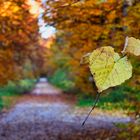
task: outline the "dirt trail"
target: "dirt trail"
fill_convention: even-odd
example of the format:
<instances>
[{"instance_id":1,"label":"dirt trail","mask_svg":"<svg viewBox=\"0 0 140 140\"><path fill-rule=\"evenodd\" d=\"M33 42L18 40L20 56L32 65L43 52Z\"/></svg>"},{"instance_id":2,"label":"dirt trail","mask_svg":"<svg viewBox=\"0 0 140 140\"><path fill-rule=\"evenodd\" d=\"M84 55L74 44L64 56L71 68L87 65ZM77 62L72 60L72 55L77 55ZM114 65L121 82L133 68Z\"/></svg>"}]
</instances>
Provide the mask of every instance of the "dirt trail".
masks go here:
<instances>
[{"instance_id":1,"label":"dirt trail","mask_svg":"<svg viewBox=\"0 0 140 140\"><path fill-rule=\"evenodd\" d=\"M111 116L106 113L101 112L96 109L94 115L91 115L84 127L81 126L82 122L87 114L90 108L80 108L75 106L75 100L70 97L72 96L65 95L58 89L54 87L46 82L39 82L31 93L31 95L27 95L23 96L17 104L6 114L3 117L0 121L0 140L89 140L104 139L108 138L112 139L116 139L116 134L118 130L115 127L114 123L118 123L122 122L125 123L130 121L130 118L126 116L120 116L122 117L117 116L117 113Z\"/></svg>"}]
</instances>

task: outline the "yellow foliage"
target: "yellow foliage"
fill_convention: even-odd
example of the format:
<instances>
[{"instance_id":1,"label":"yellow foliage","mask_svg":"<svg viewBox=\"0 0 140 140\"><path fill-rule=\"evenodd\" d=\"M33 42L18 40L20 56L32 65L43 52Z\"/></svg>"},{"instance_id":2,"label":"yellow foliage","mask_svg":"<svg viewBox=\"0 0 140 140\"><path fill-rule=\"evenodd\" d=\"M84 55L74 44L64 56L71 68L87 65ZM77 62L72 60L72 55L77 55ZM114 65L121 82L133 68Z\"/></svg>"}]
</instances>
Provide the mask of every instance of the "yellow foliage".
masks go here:
<instances>
[{"instance_id":1,"label":"yellow foliage","mask_svg":"<svg viewBox=\"0 0 140 140\"><path fill-rule=\"evenodd\" d=\"M60 57L69 57L66 62L65 66L67 65L71 70L75 79L76 85L85 91L84 87L88 86L87 82L82 81L87 81L89 74L88 67L87 69L81 68L82 69L79 75L79 81L74 72L79 68L80 58L85 54L104 45L116 47L114 49L119 52L123 50L124 40L126 35L134 36L138 38L139 34L140 25L138 21L140 20L140 6L139 1L130 7L125 7L123 0L118 1L114 0L98 1L100 0L91 0L81 1L77 3L73 3L76 1L71 0L55 1L47 0L47 4L48 6L45 10L44 19L48 25L51 25L55 27L57 31L56 39L60 40L52 47L57 50L64 54ZM55 54L58 58L56 51L51 60L53 64L53 57L55 63L56 61ZM88 73L85 76L84 70ZM92 89L88 89L88 93Z\"/></svg>"},{"instance_id":2,"label":"yellow foliage","mask_svg":"<svg viewBox=\"0 0 140 140\"><path fill-rule=\"evenodd\" d=\"M89 57L89 64L90 70L94 78L96 85L98 88L98 92L102 92L104 90L108 89L109 87L113 87L117 85L119 85L132 76L132 67L131 63L127 60L127 57L125 57L121 58L118 54L119 53L115 53L113 48L109 46L105 47L102 47L93 51Z\"/></svg>"},{"instance_id":3,"label":"yellow foliage","mask_svg":"<svg viewBox=\"0 0 140 140\"><path fill-rule=\"evenodd\" d=\"M128 53L138 56L140 55L140 40L133 37L126 37L126 43L125 41L124 51L123 49L122 53Z\"/></svg>"}]
</instances>

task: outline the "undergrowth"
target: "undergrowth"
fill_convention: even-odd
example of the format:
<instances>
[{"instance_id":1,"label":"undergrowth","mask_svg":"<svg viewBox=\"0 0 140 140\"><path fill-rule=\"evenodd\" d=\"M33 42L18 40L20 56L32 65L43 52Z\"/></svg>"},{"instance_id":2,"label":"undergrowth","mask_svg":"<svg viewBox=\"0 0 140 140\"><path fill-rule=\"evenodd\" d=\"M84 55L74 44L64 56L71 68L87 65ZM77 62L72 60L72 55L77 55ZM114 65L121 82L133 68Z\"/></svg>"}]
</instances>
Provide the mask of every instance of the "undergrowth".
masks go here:
<instances>
[{"instance_id":1,"label":"undergrowth","mask_svg":"<svg viewBox=\"0 0 140 140\"><path fill-rule=\"evenodd\" d=\"M132 88L128 86L124 85L120 86L113 88L111 92L106 94L101 94L99 101L97 105L98 108L109 110L116 109L133 110L135 110L136 109L132 102L133 100L138 101L140 100L140 91ZM77 105L82 107L87 106L92 106L94 102L95 99L96 98L90 95L80 94L79 93L78 98ZM136 93L138 94L135 94Z\"/></svg>"},{"instance_id":2,"label":"undergrowth","mask_svg":"<svg viewBox=\"0 0 140 140\"><path fill-rule=\"evenodd\" d=\"M9 108L16 98L17 97L21 95L22 94L29 92L31 90L32 90L33 87L35 83L35 80L27 79L23 79L25 80L21 80L17 82L15 82L9 81L8 84L0 87L0 110L2 110L4 108Z\"/></svg>"}]
</instances>

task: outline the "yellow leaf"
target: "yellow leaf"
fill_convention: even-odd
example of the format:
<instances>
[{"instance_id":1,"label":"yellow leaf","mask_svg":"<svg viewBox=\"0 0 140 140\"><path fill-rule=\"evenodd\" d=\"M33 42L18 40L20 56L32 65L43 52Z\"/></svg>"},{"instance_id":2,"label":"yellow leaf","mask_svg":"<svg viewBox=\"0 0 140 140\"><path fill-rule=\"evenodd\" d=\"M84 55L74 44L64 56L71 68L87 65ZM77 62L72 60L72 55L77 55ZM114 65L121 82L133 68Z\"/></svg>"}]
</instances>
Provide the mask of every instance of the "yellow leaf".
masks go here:
<instances>
[{"instance_id":1,"label":"yellow leaf","mask_svg":"<svg viewBox=\"0 0 140 140\"><path fill-rule=\"evenodd\" d=\"M97 49L93 51L89 57L89 64L90 70L94 78L96 85L98 89L98 92L102 92L104 90L110 88L108 87L113 87L117 85L119 85L132 76L132 67L131 63L127 60L127 57L125 57L121 58L118 53L115 53L113 48L109 46L105 46L107 47L102 47Z\"/></svg>"},{"instance_id":2,"label":"yellow leaf","mask_svg":"<svg viewBox=\"0 0 140 140\"><path fill-rule=\"evenodd\" d=\"M133 37L126 37L125 45L123 50L122 53L128 53L138 56L140 55L140 40Z\"/></svg>"}]
</instances>

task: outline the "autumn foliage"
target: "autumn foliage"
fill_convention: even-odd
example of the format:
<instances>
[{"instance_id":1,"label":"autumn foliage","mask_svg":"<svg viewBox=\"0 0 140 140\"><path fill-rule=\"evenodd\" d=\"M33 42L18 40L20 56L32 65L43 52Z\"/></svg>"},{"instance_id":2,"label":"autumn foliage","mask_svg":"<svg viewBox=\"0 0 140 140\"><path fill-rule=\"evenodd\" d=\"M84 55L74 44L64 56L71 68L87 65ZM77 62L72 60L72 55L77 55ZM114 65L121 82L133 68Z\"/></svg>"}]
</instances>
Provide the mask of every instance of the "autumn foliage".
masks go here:
<instances>
[{"instance_id":1,"label":"autumn foliage","mask_svg":"<svg viewBox=\"0 0 140 140\"><path fill-rule=\"evenodd\" d=\"M19 78L23 78L25 75L28 76L33 76L32 72L33 72L31 67L31 72L28 71L28 74L26 75L25 69L28 69L25 67L29 67L27 65L33 61L37 55L35 56L33 55L37 49L38 45L38 28L37 17L31 13L30 12L30 5L29 5L27 0L0 0L0 51L0 84L5 84L9 80L18 80Z\"/></svg>"},{"instance_id":2,"label":"autumn foliage","mask_svg":"<svg viewBox=\"0 0 140 140\"><path fill-rule=\"evenodd\" d=\"M92 93L95 87L92 83L91 75L87 66L81 67L80 64L80 60L83 55L99 47L104 46L113 46L115 50L120 53L124 46L124 41L126 36L132 36L139 38L139 30L140 10L140 4L138 0L122 0L118 1L114 0L106 0L108 1L100 0L87 0L83 1L73 0L63 0L59 1L53 0L47 0L44 6L44 13L43 17L46 24L52 26L56 28L56 35L47 40L42 40L38 32L39 31L38 20L38 12L36 16L33 9L31 9L30 0L0 0L0 6L2 7L0 10L0 78L1 76L0 84L5 84L9 80L16 80L25 77L36 77L42 73L46 73L48 75L53 75L57 69L62 69L68 72L67 77L75 83L75 87L80 90L87 93ZM134 63L134 77L129 84L139 88L139 58L136 57L131 59ZM41 7L41 0L36 0Z\"/></svg>"},{"instance_id":3,"label":"autumn foliage","mask_svg":"<svg viewBox=\"0 0 140 140\"><path fill-rule=\"evenodd\" d=\"M68 69L70 77L75 81L75 86L85 92L90 92L89 93L93 92L93 86L89 79L91 76L88 67L80 67L80 58L85 54L92 51L96 48L103 46L113 46L115 50L119 52L123 49L125 37L128 36L133 36L139 39L139 23L138 25L139 17L140 5L138 1L130 1L126 0L126 1L122 0L118 1L114 0L101 1L97 0L90 0L80 1L68 0L58 1L52 0L48 0L46 3L47 6L45 8L44 19L48 25L54 26L57 30L56 37L56 42L52 48L52 54L51 59L53 59L52 64L55 64L55 68L60 68L60 62L62 67ZM56 59L58 60L56 64Z\"/></svg>"}]
</instances>

